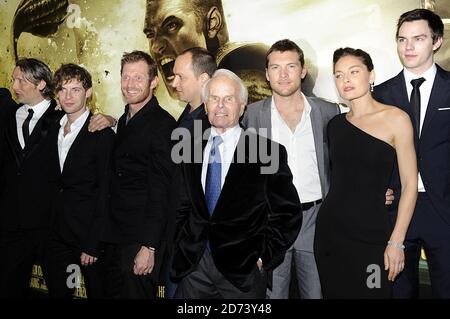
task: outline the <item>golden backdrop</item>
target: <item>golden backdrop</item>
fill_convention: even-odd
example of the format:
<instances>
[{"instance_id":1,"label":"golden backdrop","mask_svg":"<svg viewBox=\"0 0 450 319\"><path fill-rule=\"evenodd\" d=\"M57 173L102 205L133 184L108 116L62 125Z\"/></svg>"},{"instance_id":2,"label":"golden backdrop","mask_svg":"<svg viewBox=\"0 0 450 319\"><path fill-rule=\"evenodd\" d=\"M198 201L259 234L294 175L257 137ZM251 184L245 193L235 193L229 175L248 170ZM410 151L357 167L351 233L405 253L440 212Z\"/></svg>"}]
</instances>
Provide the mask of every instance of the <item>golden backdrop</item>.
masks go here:
<instances>
[{"instance_id":1,"label":"golden backdrop","mask_svg":"<svg viewBox=\"0 0 450 319\"><path fill-rule=\"evenodd\" d=\"M445 19L447 31L450 27L450 0L405 0L401 1L381 0L259 0L251 1L229 0L111 0L106 1L90 0L0 0L0 86L10 87L15 57L34 57L44 60L54 71L63 63L80 63L92 73L94 80L94 97L90 105L97 111L101 111L118 117L122 114L124 105L120 90L120 59L122 54L136 49L151 52L160 65L160 84L156 93L162 105L177 119L184 106L166 88L170 80L171 63L179 52L190 45L200 45L214 51L221 66L233 68L245 81L250 88L252 98L257 99L270 94L264 79L264 52L274 41L284 38L290 38L299 44L305 52L309 74L303 85L304 92L337 101L338 96L333 83L331 71L331 59L333 51L338 47L347 46L359 47L368 51L374 60L378 83L396 74L401 68L396 53L394 36L396 20L402 12L425 5L430 6ZM210 34L213 27L205 31L209 10L200 13L193 9L201 4L208 3L219 7L220 24L214 37ZM448 43L437 53L444 67L449 67L450 47ZM182 17L181 22L167 24L167 16ZM193 18L198 30L187 28ZM183 39L183 32L189 34L189 39Z\"/></svg>"}]
</instances>

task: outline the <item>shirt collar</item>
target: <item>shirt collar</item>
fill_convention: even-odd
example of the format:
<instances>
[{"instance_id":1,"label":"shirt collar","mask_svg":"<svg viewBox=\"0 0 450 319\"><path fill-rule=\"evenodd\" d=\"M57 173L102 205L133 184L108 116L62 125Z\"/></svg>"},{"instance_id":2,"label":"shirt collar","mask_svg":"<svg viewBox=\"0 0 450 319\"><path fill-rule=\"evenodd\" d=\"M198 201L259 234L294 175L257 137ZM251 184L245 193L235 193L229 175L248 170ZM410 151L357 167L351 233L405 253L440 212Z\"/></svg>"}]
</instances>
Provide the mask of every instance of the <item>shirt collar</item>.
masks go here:
<instances>
[{"instance_id":1,"label":"shirt collar","mask_svg":"<svg viewBox=\"0 0 450 319\"><path fill-rule=\"evenodd\" d=\"M90 112L87 108L86 111L73 122L70 126L71 131L81 128L84 124L86 120L89 115ZM65 126L68 121L68 117L66 113L61 119L60 122L60 126L63 127Z\"/></svg>"},{"instance_id":2,"label":"shirt collar","mask_svg":"<svg viewBox=\"0 0 450 319\"><path fill-rule=\"evenodd\" d=\"M26 111L28 112L29 109L32 109L35 115L36 114L43 114L51 104L51 101L49 100L44 99L44 100L33 106L32 106L25 104L24 106Z\"/></svg>"},{"instance_id":3,"label":"shirt collar","mask_svg":"<svg viewBox=\"0 0 450 319\"><path fill-rule=\"evenodd\" d=\"M239 124L235 124L237 125L233 127L226 130L223 134L219 134L215 127L211 127L211 131L210 140L211 140L216 136L221 136L224 142L229 139L235 138L240 135L241 130L241 126L240 128Z\"/></svg>"},{"instance_id":4,"label":"shirt collar","mask_svg":"<svg viewBox=\"0 0 450 319\"><path fill-rule=\"evenodd\" d=\"M433 82L434 79L437 71L437 68L435 64L433 62L433 65L426 71L423 74L419 75L414 74L405 68L404 69L404 74L405 80L407 85L410 84L411 80L416 79L422 77L429 83Z\"/></svg>"},{"instance_id":5,"label":"shirt collar","mask_svg":"<svg viewBox=\"0 0 450 319\"><path fill-rule=\"evenodd\" d=\"M204 104L201 104L200 106L195 109L191 112L190 111L190 115L191 115L193 119L198 119L204 109ZM190 109L190 105L188 103L188 105Z\"/></svg>"},{"instance_id":6,"label":"shirt collar","mask_svg":"<svg viewBox=\"0 0 450 319\"><path fill-rule=\"evenodd\" d=\"M304 103L304 114L309 115L311 111L311 106L308 101L305 95L301 92L300 93L303 99ZM274 98L272 95L271 106L272 111L275 110L277 110L276 107L274 99Z\"/></svg>"}]
</instances>

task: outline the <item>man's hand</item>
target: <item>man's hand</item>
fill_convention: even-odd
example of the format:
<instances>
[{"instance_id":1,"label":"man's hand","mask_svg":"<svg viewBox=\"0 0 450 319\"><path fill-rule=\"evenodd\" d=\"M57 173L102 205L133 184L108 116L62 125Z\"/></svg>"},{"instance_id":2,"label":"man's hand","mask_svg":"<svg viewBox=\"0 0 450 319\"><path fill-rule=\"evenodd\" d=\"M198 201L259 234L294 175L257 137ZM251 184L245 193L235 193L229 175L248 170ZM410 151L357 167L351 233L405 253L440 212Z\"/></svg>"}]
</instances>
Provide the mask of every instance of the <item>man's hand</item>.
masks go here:
<instances>
[{"instance_id":1,"label":"man's hand","mask_svg":"<svg viewBox=\"0 0 450 319\"><path fill-rule=\"evenodd\" d=\"M140 250L136 256L134 260L134 266L133 270L135 275L146 275L151 273L153 269L154 265L154 251L149 249L149 248L142 246Z\"/></svg>"},{"instance_id":2,"label":"man's hand","mask_svg":"<svg viewBox=\"0 0 450 319\"><path fill-rule=\"evenodd\" d=\"M82 252L81 257L80 255L81 265L83 266L87 266L91 265L96 262L98 258L90 255L86 253Z\"/></svg>"},{"instance_id":3,"label":"man's hand","mask_svg":"<svg viewBox=\"0 0 450 319\"><path fill-rule=\"evenodd\" d=\"M62 108L58 99L55 99L56 103L55 109L53 110L58 111L62 111Z\"/></svg>"},{"instance_id":4,"label":"man's hand","mask_svg":"<svg viewBox=\"0 0 450 319\"><path fill-rule=\"evenodd\" d=\"M263 264L262 260L260 257L257 262L257 266L260 271L262 270Z\"/></svg>"},{"instance_id":5,"label":"man's hand","mask_svg":"<svg viewBox=\"0 0 450 319\"><path fill-rule=\"evenodd\" d=\"M385 205L391 205L395 198L393 194L394 193L393 190L388 188L385 195L386 197Z\"/></svg>"},{"instance_id":6,"label":"man's hand","mask_svg":"<svg viewBox=\"0 0 450 319\"><path fill-rule=\"evenodd\" d=\"M109 127L114 127L117 123L116 119L111 116L102 114L96 114L91 117L88 129L91 132L99 131Z\"/></svg>"}]
</instances>

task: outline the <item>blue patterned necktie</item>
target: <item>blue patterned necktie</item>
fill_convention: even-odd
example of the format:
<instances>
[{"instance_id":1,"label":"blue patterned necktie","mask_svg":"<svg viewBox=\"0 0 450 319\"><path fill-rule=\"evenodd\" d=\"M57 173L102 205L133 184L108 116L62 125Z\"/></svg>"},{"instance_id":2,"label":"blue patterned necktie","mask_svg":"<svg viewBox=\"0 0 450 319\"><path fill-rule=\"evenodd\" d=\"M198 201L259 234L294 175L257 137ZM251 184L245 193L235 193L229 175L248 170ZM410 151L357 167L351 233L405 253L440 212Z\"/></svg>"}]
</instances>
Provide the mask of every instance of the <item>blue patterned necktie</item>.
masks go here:
<instances>
[{"instance_id":1,"label":"blue patterned necktie","mask_svg":"<svg viewBox=\"0 0 450 319\"><path fill-rule=\"evenodd\" d=\"M220 136L214 136L213 141L210 153L207 172L205 186L205 197L208 210L209 214L212 215L215 207L220 195L221 189L221 157L220 152L218 147L223 141Z\"/></svg>"}]
</instances>

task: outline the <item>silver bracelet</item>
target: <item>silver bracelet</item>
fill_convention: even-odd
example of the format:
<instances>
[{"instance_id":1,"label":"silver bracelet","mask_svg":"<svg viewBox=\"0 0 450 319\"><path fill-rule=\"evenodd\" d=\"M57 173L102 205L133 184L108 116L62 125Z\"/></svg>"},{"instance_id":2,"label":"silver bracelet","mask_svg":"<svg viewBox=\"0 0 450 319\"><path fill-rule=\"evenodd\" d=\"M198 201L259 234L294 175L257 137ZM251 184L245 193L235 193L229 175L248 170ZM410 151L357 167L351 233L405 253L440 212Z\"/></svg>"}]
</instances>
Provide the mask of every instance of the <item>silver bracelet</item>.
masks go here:
<instances>
[{"instance_id":1,"label":"silver bracelet","mask_svg":"<svg viewBox=\"0 0 450 319\"><path fill-rule=\"evenodd\" d=\"M390 240L386 243L390 246L392 246L399 249L405 249L405 245L403 244L401 244Z\"/></svg>"}]
</instances>

